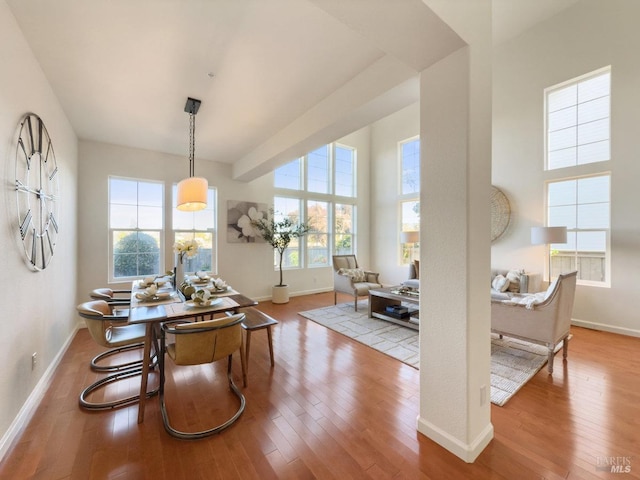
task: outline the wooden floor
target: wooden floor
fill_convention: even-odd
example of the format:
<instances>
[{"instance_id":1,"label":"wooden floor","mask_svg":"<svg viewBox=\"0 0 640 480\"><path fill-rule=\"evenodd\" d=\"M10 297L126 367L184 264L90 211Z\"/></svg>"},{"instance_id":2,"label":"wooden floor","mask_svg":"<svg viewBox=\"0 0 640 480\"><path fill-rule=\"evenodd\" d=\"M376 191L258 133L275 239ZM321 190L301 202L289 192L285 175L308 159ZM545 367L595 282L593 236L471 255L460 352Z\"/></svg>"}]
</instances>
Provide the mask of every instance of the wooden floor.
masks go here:
<instances>
[{"instance_id":1,"label":"wooden floor","mask_svg":"<svg viewBox=\"0 0 640 480\"><path fill-rule=\"evenodd\" d=\"M76 396L95 376L88 369L88 359L101 350L90 338L85 328L80 330L57 371L50 388L30 424L0 464L0 479L311 479L386 478L409 479L541 479L640 478L640 339L573 327L568 362L563 366L561 355L556 358L556 370L551 378L544 368L503 407L490 407L496 436L474 464L467 464L415 431L419 405L419 373L415 369L301 317L296 312L332 304L333 293L292 298L287 305L262 304L259 308L281 321L274 329L275 369L270 369L265 332L253 334L245 412L237 423L219 435L196 441L178 441L164 432L157 397L148 400L144 424L137 424L137 406L110 411L88 412L79 409ZM219 381L223 368L208 366L182 371L171 369L167 397L170 414L180 426L197 426L201 421L222 415L235 406L226 387ZM629 457L631 472L613 475L596 469L604 457ZM239 361L234 363L235 382L241 385Z\"/></svg>"}]
</instances>

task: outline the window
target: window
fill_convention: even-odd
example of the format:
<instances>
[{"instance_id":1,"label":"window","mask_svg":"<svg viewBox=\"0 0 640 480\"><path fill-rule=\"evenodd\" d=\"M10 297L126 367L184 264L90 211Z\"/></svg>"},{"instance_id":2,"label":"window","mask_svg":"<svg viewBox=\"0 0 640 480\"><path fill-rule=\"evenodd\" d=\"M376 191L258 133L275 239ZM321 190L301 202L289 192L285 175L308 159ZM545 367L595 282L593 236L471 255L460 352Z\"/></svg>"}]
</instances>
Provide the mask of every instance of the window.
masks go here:
<instances>
[{"instance_id":1,"label":"window","mask_svg":"<svg viewBox=\"0 0 640 480\"><path fill-rule=\"evenodd\" d=\"M329 163L329 144L322 147L311 152L307 155L307 191L311 192L327 194L330 193L329 188L330 172Z\"/></svg>"},{"instance_id":2,"label":"window","mask_svg":"<svg viewBox=\"0 0 640 480\"><path fill-rule=\"evenodd\" d=\"M325 266L329 265L329 203L313 200L307 201L307 220L311 229L306 238L307 246L308 266Z\"/></svg>"},{"instance_id":3,"label":"window","mask_svg":"<svg viewBox=\"0 0 640 480\"><path fill-rule=\"evenodd\" d=\"M216 207L217 201L215 188L208 188L207 208L194 212L181 211L176 208L177 202L177 186L173 185L173 202L172 217L173 241L196 239L200 246L197 256L190 258L185 258L185 272L207 271L213 273L217 273L217 250Z\"/></svg>"},{"instance_id":4,"label":"window","mask_svg":"<svg viewBox=\"0 0 640 480\"><path fill-rule=\"evenodd\" d=\"M162 241L164 210L164 188L162 183L156 182L110 177L109 182L109 243L111 261L110 266L110 280L126 280L141 276L159 274L162 270Z\"/></svg>"},{"instance_id":5,"label":"window","mask_svg":"<svg viewBox=\"0 0 640 480\"><path fill-rule=\"evenodd\" d=\"M336 196L354 197L356 188L355 177L355 149L343 146L335 145L335 187L334 192Z\"/></svg>"},{"instance_id":6,"label":"window","mask_svg":"<svg viewBox=\"0 0 640 480\"><path fill-rule=\"evenodd\" d=\"M297 190L302 189L302 159L299 158L276 169L274 175L274 187L279 188Z\"/></svg>"},{"instance_id":7,"label":"window","mask_svg":"<svg viewBox=\"0 0 640 480\"><path fill-rule=\"evenodd\" d=\"M400 209L401 232L418 232L420 229L420 203L419 199L420 189L420 142L419 138L414 138L399 143L400 171L400 193L399 197ZM419 244L415 243L404 243L400 235L400 264L408 264L415 258L419 258Z\"/></svg>"},{"instance_id":8,"label":"window","mask_svg":"<svg viewBox=\"0 0 640 480\"><path fill-rule=\"evenodd\" d=\"M274 173L274 187L283 190L299 190L293 198L290 191L274 198L274 209L277 214L293 216L296 222L301 219L310 224L311 230L302 240L293 242L287 250L282 268L325 267L331 264L331 255L355 253L356 237L355 225L356 171L356 150L351 147L333 143L321 147L300 158L279 167ZM304 183L300 184L300 179L304 179Z\"/></svg>"},{"instance_id":9,"label":"window","mask_svg":"<svg viewBox=\"0 0 640 480\"><path fill-rule=\"evenodd\" d=\"M546 108L546 168L550 170L596 162L610 160L610 107L611 73L610 66L579 78L545 90Z\"/></svg>"},{"instance_id":10,"label":"window","mask_svg":"<svg viewBox=\"0 0 640 480\"><path fill-rule=\"evenodd\" d=\"M334 236L335 246L334 251L336 255L353 254L354 250L353 246L355 242L354 239L354 226L355 222L354 215L355 206L348 204L336 204L334 211Z\"/></svg>"},{"instance_id":11,"label":"window","mask_svg":"<svg viewBox=\"0 0 640 480\"><path fill-rule=\"evenodd\" d=\"M302 200L297 198L279 197L274 197L274 213L276 222L288 217L294 223L299 223L301 220L302 204ZM282 263L282 268L293 268L301 266L301 242L299 238L294 238L291 242L283 254ZM274 267L278 267L278 253L274 248Z\"/></svg>"},{"instance_id":12,"label":"window","mask_svg":"<svg viewBox=\"0 0 640 480\"><path fill-rule=\"evenodd\" d=\"M419 139L413 139L407 141L401 142L400 146L401 170L401 195L415 194L419 194L420 190L420 143Z\"/></svg>"},{"instance_id":13,"label":"window","mask_svg":"<svg viewBox=\"0 0 640 480\"><path fill-rule=\"evenodd\" d=\"M610 174L553 181L547 184L547 222L549 226L567 226L567 244L554 244L550 246L552 276L556 276L560 273L578 269L578 279L584 284L610 284L609 264L610 202Z\"/></svg>"}]
</instances>

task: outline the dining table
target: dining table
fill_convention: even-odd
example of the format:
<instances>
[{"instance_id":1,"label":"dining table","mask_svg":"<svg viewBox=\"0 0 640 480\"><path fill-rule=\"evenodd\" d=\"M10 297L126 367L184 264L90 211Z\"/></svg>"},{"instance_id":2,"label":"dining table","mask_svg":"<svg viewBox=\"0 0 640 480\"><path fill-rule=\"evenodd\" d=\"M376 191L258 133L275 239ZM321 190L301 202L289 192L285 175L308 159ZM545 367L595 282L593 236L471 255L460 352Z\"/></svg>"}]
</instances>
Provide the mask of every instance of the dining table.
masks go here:
<instances>
[{"instance_id":1,"label":"dining table","mask_svg":"<svg viewBox=\"0 0 640 480\"><path fill-rule=\"evenodd\" d=\"M196 321L214 317L214 315L229 312L237 313L239 309L257 305L256 301L229 287L217 290L213 282L195 279L193 285L198 289L207 289L212 292L213 300L209 305L201 306L185 298L179 290L169 283L155 283L156 287L149 288L153 282L148 282L143 279L134 281L131 290L131 302L129 312L129 324L145 324L145 336L139 402L138 407L138 423L142 423L144 419L144 413L147 394L148 377L153 358L152 346L158 356L157 340L160 325L165 321L181 320Z\"/></svg>"}]
</instances>

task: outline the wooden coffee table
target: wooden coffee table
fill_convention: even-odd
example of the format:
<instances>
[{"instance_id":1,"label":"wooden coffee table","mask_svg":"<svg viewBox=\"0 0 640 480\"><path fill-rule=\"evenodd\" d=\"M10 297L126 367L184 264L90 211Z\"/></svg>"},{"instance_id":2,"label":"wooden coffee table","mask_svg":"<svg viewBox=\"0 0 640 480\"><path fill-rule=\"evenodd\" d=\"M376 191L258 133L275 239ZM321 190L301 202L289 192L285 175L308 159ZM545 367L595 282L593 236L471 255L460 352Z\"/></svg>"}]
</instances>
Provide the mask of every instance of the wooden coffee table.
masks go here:
<instances>
[{"instance_id":1,"label":"wooden coffee table","mask_svg":"<svg viewBox=\"0 0 640 480\"><path fill-rule=\"evenodd\" d=\"M419 329L419 309L412 306L419 305L419 296L416 292L415 294L400 293L400 286L369 290L369 300L368 313L370 318L377 318L410 328L417 330ZM399 318L387 312L387 306L403 304L401 303L409 304L409 314L405 317Z\"/></svg>"}]
</instances>

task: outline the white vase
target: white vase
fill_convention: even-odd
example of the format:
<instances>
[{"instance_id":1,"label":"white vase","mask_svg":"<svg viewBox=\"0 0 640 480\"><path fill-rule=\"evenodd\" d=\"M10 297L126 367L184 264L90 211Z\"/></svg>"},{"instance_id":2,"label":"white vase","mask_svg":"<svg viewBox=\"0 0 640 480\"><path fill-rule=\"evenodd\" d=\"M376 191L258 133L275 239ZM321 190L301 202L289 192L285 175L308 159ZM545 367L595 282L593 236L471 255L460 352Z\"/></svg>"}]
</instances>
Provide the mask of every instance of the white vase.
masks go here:
<instances>
[{"instance_id":1,"label":"white vase","mask_svg":"<svg viewBox=\"0 0 640 480\"><path fill-rule=\"evenodd\" d=\"M185 275L184 268L184 264L182 259L179 254L176 256L175 277L175 286L177 291L180 287L184 281Z\"/></svg>"},{"instance_id":2,"label":"white vase","mask_svg":"<svg viewBox=\"0 0 640 480\"><path fill-rule=\"evenodd\" d=\"M283 304L289 302L289 289L288 285L276 286L278 285L272 287L272 303L277 304Z\"/></svg>"}]
</instances>

